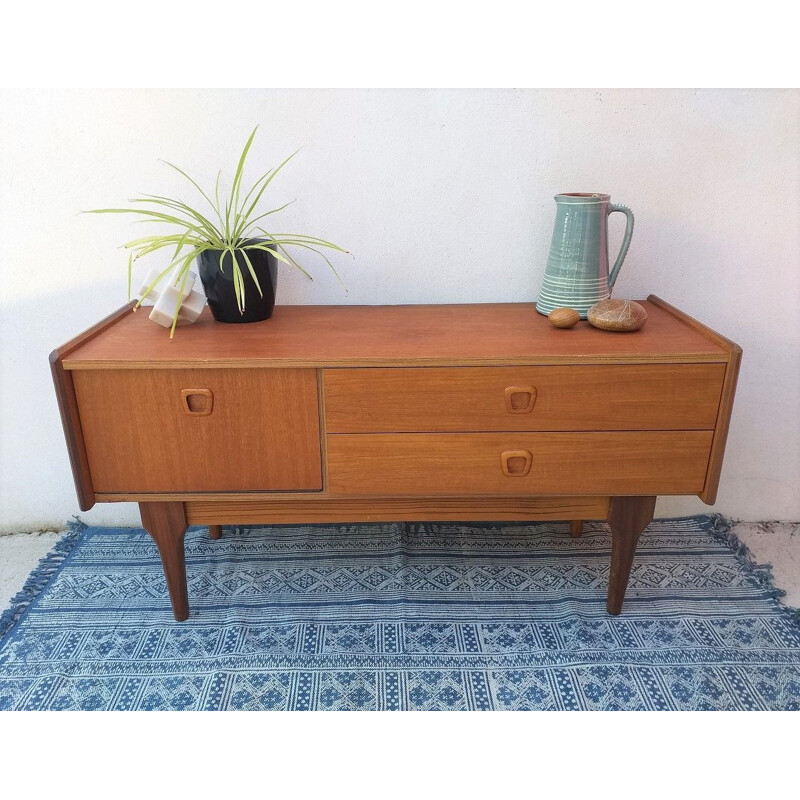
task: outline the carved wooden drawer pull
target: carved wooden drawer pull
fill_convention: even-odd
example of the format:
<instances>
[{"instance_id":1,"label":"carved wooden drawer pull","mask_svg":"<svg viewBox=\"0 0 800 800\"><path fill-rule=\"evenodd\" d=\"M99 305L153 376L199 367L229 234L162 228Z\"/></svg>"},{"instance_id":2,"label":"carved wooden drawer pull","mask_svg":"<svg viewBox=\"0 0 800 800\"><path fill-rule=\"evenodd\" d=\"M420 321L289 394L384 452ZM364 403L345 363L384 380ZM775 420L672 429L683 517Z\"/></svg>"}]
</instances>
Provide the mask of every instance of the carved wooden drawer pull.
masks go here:
<instances>
[{"instance_id":1,"label":"carved wooden drawer pull","mask_svg":"<svg viewBox=\"0 0 800 800\"><path fill-rule=\"evenodd\" d=\"M206 388L198 389L183 389L181 394L184 412L189 415L194 416L206 416L211 414L213 409L213 395L212 391Z\"/></svg>"},{"instance_id":2,"label":"carved wooden drawer pull","mask_svg":"<svg viewBox=\"0 0 800 800\"><path fill-rule=\"evenodd\" d=\"M530 471L532 463L532 455L530 451L524 450L512 450L501 453L501 464L503 473L508 477L522 477L527 476Z\"/></svg>"},{"instance_id":3,"label":"carved wooden drawer pull","mask_svg":"<svg viewBox=\"0 0 800 800\"><path fill-rule=\"evenodd\" d=\"M512 386L505 389L505 405L507 412L515 414L522 414L531 412L536 401L537 392L535 387L531 386L519 387L521 386Z\"/></svg>"}]
</instances>

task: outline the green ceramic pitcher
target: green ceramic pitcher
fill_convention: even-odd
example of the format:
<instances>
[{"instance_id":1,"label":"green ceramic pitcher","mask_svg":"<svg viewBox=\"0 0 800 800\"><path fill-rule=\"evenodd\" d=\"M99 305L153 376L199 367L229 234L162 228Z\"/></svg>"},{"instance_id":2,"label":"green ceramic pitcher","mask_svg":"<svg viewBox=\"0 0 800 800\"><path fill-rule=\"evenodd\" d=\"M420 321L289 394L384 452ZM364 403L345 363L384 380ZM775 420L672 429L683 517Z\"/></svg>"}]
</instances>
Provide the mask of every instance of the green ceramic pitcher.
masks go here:
<instances>
[{"instance_id":1,"label":"green ceramic pitcher","mask_svg":"<svg viewBox=\"0 0 800 800\"><path fill-rule=\"evenodd\" d=\"M634 219L632 211L627 206L610 204L610 195L595 193L567 193L556 195L557 211L554 231L542 286L536 305L538 311L546 316L555 308L565 307L574 308L585 320L589 308L598 301L608 299L628 249L633 231ZM624 213L627 219L625 232L619 254L613 266L609 272L607 220L609 214L617 211Z\"/></svg>"}]
</instances>

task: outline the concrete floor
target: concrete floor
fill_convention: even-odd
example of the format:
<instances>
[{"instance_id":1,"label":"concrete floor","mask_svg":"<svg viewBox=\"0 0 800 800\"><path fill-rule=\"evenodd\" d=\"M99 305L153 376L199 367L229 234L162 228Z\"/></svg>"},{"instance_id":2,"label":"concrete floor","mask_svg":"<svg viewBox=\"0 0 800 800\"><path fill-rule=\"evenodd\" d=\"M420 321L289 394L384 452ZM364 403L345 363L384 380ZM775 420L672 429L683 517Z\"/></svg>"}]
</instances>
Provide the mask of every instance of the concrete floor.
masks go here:
<instances>
[{"instance_id":1,"label":"concrete floor","mask_svg":"<svg viewBox=\"0 0 800 800\"><path fill-rule=\"evenodd\" d=\"M748 547L757 563L762 564L771 564L774 583L777 587L785 590L787 594L782 600L785 605L795 608L800 608L800 522L768 522L737 523L732 530Z\"/></svg>"},{"instance_id":2,"label":"concrete floor","mask_svg":"<svg viewBox=\"0 0 800 800\"><path fill-rule=\"evenodd\" d=\"M772 563L775 584L787 592L782 602L791 607L800 608L800 523L771 522L737 523L732 530L750 549L759 564ZM0 612L8 607L12 598L21 588L38 561L50 551L63 532L46 531L11 534L0 536Z\"/></svg>"},{"instance_id":3,"label":"concrete floor","mask_svg":"<svg viewBox=\"0 0 800 800\"><path fill-rule=\"evenodd\" d=\"M20 590L40 559L44 557L53 547L60 537L64 535L64 531L59 532L47 531L9 534L0 536L0 613L8 607L13 596Z\"/></svg>"}]
</instances>

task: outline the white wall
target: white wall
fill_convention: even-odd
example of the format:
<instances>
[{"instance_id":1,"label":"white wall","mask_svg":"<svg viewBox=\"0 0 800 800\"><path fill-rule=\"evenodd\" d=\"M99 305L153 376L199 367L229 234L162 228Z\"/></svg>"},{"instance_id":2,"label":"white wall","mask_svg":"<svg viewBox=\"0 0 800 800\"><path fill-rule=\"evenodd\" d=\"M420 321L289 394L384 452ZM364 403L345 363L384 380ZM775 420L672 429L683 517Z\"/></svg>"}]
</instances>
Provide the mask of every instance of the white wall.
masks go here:
<instances>
[{"instance_id":1,"label":"white wall","mask_svg":"<svg viewBox=\"0 0 800 800\"><path fill-rule=\"evenodd\" d=\"M537 91L246 91L29 91L0 93L0 426L0 530L59 525L78 511L47 362L50 350L125 302L125 259L118 246L139 230L123 218L76 215L79 210L117 204L138 192L175 193L178 180L157 159L170 159L210 184L220 166L229 172L252 125L261 125L251 157L251 178L300 146L305 148L274 184L275 202L299 199L286 213L284 229L320 235L349 247L356 259L337 259L350 293L345 294L324 265L315 266L315 283L285 271L280 278L279 303L386 303L532 301L544 269L558 191L603 191L635 210L636 232L615 295L636 298L656 293L743 345L744 357L717 510L744 519L800 519L800 167L798 153L800 93L789 91ZM101 505L81 517L89 523L128 524L137 522L134 505ZM697 498L666 498L656 511L667 516L708 510ZM618 242L623 219L611 221Z\"/></svg>"}]
</instances>

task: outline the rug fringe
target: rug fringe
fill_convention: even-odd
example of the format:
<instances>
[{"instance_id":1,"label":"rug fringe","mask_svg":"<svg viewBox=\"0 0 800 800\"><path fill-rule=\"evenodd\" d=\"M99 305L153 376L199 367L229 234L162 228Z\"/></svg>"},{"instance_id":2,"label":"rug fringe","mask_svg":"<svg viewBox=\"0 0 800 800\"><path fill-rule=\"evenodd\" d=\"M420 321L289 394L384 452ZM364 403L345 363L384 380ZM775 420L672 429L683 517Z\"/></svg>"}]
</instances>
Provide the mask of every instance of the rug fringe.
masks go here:
<instances>
[{"instance_id":1,"label":"rug fringe","mask_svg":"<svg viewBox=\"0 0 800 800\"><path fill-rule=\"evenodd\" d=\"M786 591L775 586L772 563L759 564L748 547L732 530L734 526L732 522L718 513L706 515L701 515L697 518L715 540L727 546L733 553L747 573L754 578L758 585L774 599L780 611L794 624L800 624L800 608L794 608L783 603L782 598L786 595Z\"/></svg>"},{"instance_id":2,"label":"rug fringe","mask_svg":"<svg viewBox=\"0 0 800 800\"><path fill-rule=\"evenodd\" d=\"M67 522L67 533L57 541L52 550L43 558L39 562L27 579L23 587L12 599L10 605L0 616L0 640L2 640L11 629L23 616L34 600L41 594L58 571L76 543L80 535L88 526L76 516L73 520Z\"/></svg>"},{"instance_id":3,"label":"rug fringe","mask_svg":"<svg viewBox=\"0 0 800 800\"><path fill-rule=\"evenodd\" d=\"M67 532L33 570L23 587L12 599L9 607L0 614L0 639L4 638L9 631L24 614L30 605L45 588L58 571L76 543L81 533L89 527L78 516L67 522ZM714 539L729 548L745 570L775 602L780 611L795 625L800 624L800 608L790 607L781 601L787 592L775 586L772 565L768 563L759 564L750 550L732 531L733 523L718 512L704 515L692 515L679 519L695 519L707 530Z\"/></svg>"}]
</instances>

